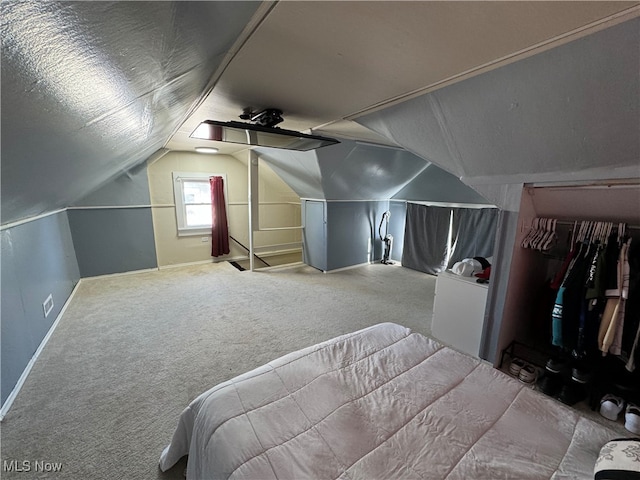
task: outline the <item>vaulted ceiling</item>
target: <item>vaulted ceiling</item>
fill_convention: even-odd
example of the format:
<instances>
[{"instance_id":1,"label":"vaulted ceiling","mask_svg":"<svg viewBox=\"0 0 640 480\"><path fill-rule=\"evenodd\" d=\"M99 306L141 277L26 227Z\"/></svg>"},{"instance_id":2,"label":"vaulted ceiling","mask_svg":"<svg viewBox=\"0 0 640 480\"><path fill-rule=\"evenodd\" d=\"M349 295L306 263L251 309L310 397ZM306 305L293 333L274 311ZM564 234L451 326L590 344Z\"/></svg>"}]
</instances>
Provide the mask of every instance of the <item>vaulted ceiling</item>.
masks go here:
<instances>
[{"instance_id":1,"label":"vaulted ceiling","mask_svg":"<svg viewBox=\"0 0 640 480\"><path fill-rule=\"evenodd\" d=\"M421 178L437 166L473 185L490 176L510 174L557 165L547 154L555 148L571 156L587 153L587 163L570 159L565 168L607 168L606 148L619 143L617 166L632 175L638 157L630 134L638 131L638 2L325 2L303 1L261 2L49 2L2 0L2 224L66 206L163 149L188 150L203 144L188 137L200 120L236 120L244 107L283 109L283 128L319 132L347 139L404 147L407 152L373 150L348 144L313 155L311 168L320 172L319 187L327 198L344 193L340 186L380 173L387 183L375 187L381 195L411 190L408 179ZM290 183L300 186L300 155L288 160L263 152L282 172L291 171ZM538 150L520 142L528 136L549 137L552 128L556 133L546 149ZM222 153L242 155L243 146L216 143ZM558 93L536 102L551 87ZM597 91L605 92L599 99L586 101ZM528 154L513 160L525 146ZM347 190L364 195L362 187Z\"/></svg>"},{"instance_id":2,"label":"vaulted ceiling","mask_svg":"<svg viewBox=\"0 0 640 480\"><path fill-rule=\"evenodd\" d=\"M144 161L162 147L185 118L191 105L206 91L215 72L258 7L258 3L186 2L68 2L2 1L2 223L64 207L98 187L106 181Z\"/></svg>"}]
</instances>

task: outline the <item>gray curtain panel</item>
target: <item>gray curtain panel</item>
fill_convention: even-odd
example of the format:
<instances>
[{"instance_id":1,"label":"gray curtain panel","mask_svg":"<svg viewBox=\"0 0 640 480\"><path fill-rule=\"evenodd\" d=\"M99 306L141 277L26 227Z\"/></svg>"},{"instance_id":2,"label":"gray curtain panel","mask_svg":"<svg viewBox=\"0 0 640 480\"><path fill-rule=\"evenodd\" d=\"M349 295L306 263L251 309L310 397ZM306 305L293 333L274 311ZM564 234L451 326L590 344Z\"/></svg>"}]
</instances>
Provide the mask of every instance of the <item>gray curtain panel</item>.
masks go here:
<instances>
[{"instance_id":1,"label":"gray curtain panel","mask_svg":"<svg viewBox=\"0 0 640 480\"><path fill-rule=\"evenodd\" d=\"M489 257L493 255L493 250L497 225L498 215L498 209L494 208L469 209L467 208L453 208L452 254L447 268L451 268L453 264L466 258L479 257Z\"/></svg>"},{"instance_id":2,"label":"gray curtain panel","mask_svg":"<svg viewBox=\"0 0 640 480\"><path fill-rule=\"evenodd\" d=\"M493 253L493 249L498 217L498 209L492 208L475 209L440 207L434 207L408 203L407 208L402 261L403 266L430 274L436 274L452 266L456 261L477 256L490 257ZM451 228L452 246L451 256L447 265L447 241L449 236L451 212L453 212L453 220Z\"/></svg>"},{"instance_id":3,"label":"gray curtain panel","mask_svg":"<svg viewBox=\"0 0 640 480\"><path fill-rule=\"evenodd\" d=\"M430 274L435 274L446 269L447 241L450 223L451 208L433 207L408 203L407 208L404 241L402 257L402 265L409 268Z\"/></svg>"}]
</instances>

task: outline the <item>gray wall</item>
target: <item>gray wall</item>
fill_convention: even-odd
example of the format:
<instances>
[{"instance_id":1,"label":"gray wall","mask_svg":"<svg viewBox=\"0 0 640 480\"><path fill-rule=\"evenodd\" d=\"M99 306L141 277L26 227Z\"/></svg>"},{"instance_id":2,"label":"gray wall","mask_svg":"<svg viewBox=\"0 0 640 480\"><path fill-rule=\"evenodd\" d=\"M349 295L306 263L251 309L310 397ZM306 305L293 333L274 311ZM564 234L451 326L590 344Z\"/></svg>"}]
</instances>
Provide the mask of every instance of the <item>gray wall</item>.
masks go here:
<instances>
[{"instance_id":1,"label":"gray wall","mask_svg":"<svg viewBox=\"0 0 640 480\"><path fill-rule=\"evenodd\" d=\"M483 332L480 349L480 357L490 362L495 362L499 354L498 345L502 323L505 300L509 285L509 278L514 245L517 232L519 212L500 210L493 255L494 261L492 265L487 304L485 314Z\"/></svg>"},{"instance_id":2,"label":"gray wall","mask_svg":"<svg viewBox=\"0 0 640 480\"><path fill-rule=\"evenodd\" d=\"M325 201L309 200L301 200L301 206L303 233L302 237L303 249L303 260L306 264L323 271L327 271L327 223L326 210L327 206Z\"/></svg>"},{"instance_id":3,"label":"gray wall","mask_svg":"<svg viewBox=\"0 0 640 480\"><path fill-rule=\"evenodd\" d=\"M387 210L391 212L388 233L393 236L391 259L401 263L402 257L405 231L407 203L402 200L350 202L303 200L302 204L304 233L303 238L304 262L323 271L328 271L369 262L381 261L384 250L384 244L380 239L378 231L383 213ZM502 233L509 238L513 235L510 227ZM385 226L383 225L381 234L385 235ZM498 247L504 249L503 244Z\"/></svg>"},{"instance_id":4,"label":"gray wall","mask_svg":"<svg viewBox=\"0 0 640 480\"><path fill-rule=\"evenodd\" d=\"M302 199L303 250L305 263L320 270L328 271L380 260L383 253L383 245L378 234L378 228L383 213L390 208L389 201L347 202L330 202ZM394 230L391 222L389 232L395 237L400 222L404 232L404 203L394 206L397 216ZM392 258L399 258L396 253Z\"/></svg>"},{"instance_id":5,"label":"gray wall","mask_svg":"<svg viewBox=\"0 0 640 480\"><path fill-rule=\"evenodd\" d=\"M391 259L401 263L403 250L405 229L407 204L403 201L390 201L389 204L390 217L389 228L389 232L393 237L393 245L391 255Z\"/></svg>"},{"instance_id":6,"label":"gray wall","mask_svg":"<svg viewBox=\"0 0 640 480\"><path fill-rule=\"evenodd\" d=\"M262 159L301 197L307 200L302 210L304 230L303 246L304 262L323 271L331 270L382 259L384 246L378 235L378 227L384 210L391 209L389 232L394 238L391 259L401 262L406 212L406 201L432 201L436 202L484 204L490 203L478 193L451 174L408 151L345 140L339 144L309 152L294 152L271 148L256 149Z\"/></svg>"},{"instance_id":7,"label":"gray wall","mask_svg":"<svg viewBox=\"0 0 640 480\"><path fill-rule=\"evenodd\" d=\"M146 165L124 173L69 208L68 215L80 273L82 277L87 277L153 268L157 268L157 260Z\"/></svg>"},{"instance_id":8,"label":"gray wall","mask_svg":"<svg viewBox=\"0 0 640 480\"><path fill-rule=\"evenodd\" d=\"M1 402L4 403L80 278L67 216L65 211L0 231L1 249L1 280L2 284L1 295ZM48 317L44 317L42 304L50 293L53 297L54 307Z\"/></svg>"},{"instance_id":9,"label":"gray wall","mask_svg":"<svg viewBox=\"0 0 640 480\"><path fill-rule=\"evenodd\" d=\"M266 163L302 198L307 198L342 201L386 200L408 184L428 166L428 162L412 153L395 148L371 145L343 139L339 144L307 152L295 152L272 148L259 148L255 150Z\"/></svg>"},{"instance_id":10,"label":"gray wall","mask_svg":"<svg viewBox=\"0 0 640 480\"><path fill-rule=\"evenodd\" d=\"M473 189L461 182L458 178L433 164L431 164L401 190L392 197L395 199L400 199L410 201L427 201L453 203L486 204L490 203Z\"/></svg>"},{"instance_id":11,"label":"gray wall","mask_svg":"<svg viewBox=\"0 0 640 480\"><path fill-rule=\"evenodd\" d=\"M387 210L389 205L389 201L366 201L362 202L327 202L327 269L331 270L369 262L381 259L383 251L382 243L378 236L378 227L383 213Z\"/></svg>"},{"instance_id":12,"label":"gray wall","mask_svg":"<svg viewBox=\"0 0 640 480\"><path fill-rule=\"evenodd\" d=\"M378 235L378 228L383 213L389 209L389 201L366 201L358 202L348 201L330 202L302 199L303 242L304 262L323 271L328 271L380 260L383 253L383 245ZM400 213L404 204L401 204L395 225L402 223L402 232L404 228L404 213ZM388 232L395 236L396 229Z\"/></svg>"},{"instance_id":13,"label":"gray wall","mask_svg":"<svg viewBox=\"0 0 640 480\"><path fill-rule=\"evenodd\" d=\"M69 222L71 227L80 273L83 278L88 277L153 268L157 268L157 263L153 231L153 226L150 208L128 208L122 209L68 210Z\"/></svg>"}]
</instances>

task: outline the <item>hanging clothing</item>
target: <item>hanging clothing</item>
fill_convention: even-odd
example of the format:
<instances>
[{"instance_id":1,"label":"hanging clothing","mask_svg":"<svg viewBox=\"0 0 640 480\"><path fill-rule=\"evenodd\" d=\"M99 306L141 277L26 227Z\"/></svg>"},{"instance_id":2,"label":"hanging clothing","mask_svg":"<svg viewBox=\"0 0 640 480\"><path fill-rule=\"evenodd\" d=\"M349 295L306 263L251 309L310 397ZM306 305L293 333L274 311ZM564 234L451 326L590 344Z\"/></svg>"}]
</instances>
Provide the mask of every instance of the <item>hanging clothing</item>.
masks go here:
<instances>
[{"instance_id":1,"label":"hanging clothing","mask_svg":"<svg viewBox=\"0 0 640 480\"><path fill-rule=\"evenodd\" d=\"M625 226L621 225L617 232L610 232L608 238L603 237L603 230L608 226L601 223L590 223L580 227L579 240L567 255L558 271L548 285L555 299L551 313L551 344L572 355L574 359L588 361L598 355L613 354L625 362L627 370L633 371L640 362L640 245L624 235Z\"/></svg>"},{"instance_id":2,"label":"hanging clothing","mask_svg":"<svg viewBox=\"0 0 640 480\"><path fill-rule=\"evenodd\" d=\"M640 363L640 349L638 345L640 338L640 242L633 242L629 249L627 258L629 265L629 280L628 297L626 303L623 332L622 338L621 357L625 362L625 366L628 371L634 371L638 363Z\"/></svg>"},{"instance_id":3,"label":"hanging clothing","mask_svg":"<svg viewBox=\"0 0 640 480\"><path fill-rule=\"evenodd\" d=\"M559 347L563 347L563 334L562 323L564 303L564 294L565 288L561 286L558 290L552 312L552 345Z\"/></svg>"},{"instance_id":4,"label":"hanging clothing","mask_svg":"<svg viewBox=\"0 0 640 480\"><path fill-rule=\"evenodd\" d=\"M575 261L576 254L577 254L581 244L576 242L565 259L561 268L552 281L550 285L552 290L556 290L555 300L552 311L552 344L559 347L563 347L563 334L562 323L564 303L564 296L565 288L563 285Z\"/></svg>"},{"instance_id":5,"label":"hanging clothing","mask_svg":"<svg viewBox=\"0 0 640 480\"><path fill-rule=\"evenodd\" d=\"M578 279L582 284L576 286L576 291L577 299L575 300L579 306L577 339L573 354L574 358L586 358L589 349L588 338L592 336L592 332L598 328L594 326L599 324L599 318L593 316L594 303L588 299L587 293L589 288L594 282L596 271L597 260L602 250L599 242L590 245L584 260L585 262L582 273L583 277Z\"/></svg>"},{"instance_id":6,"label":"hanging clothing","mask_svg":"<svg viewBox=\"0 0 640 480\"><path fill-rule=\"evenodd\" d=\"M573 248L569 252L565 258L561 267L554 277L550 284L551 288L557 291L560 287L572 262L577 251L578 244L575 244Z\"/></svg>"},{"instance_id":7,"label":"hanging clothing","mask_svg":"<svg viewBox=\"0 0 640 480\"><path fill-rule=\"evenodd\" d=\"M628 259L628 253L632 239L628 239L626 243L621 250L621 261L617 267L621 270L619 274L621 280L620 299L618 317L615 334L611 345L609 349L610 353L620 356L622 352L622 339L624 330L625 314L629 288L630 267Z\"/></svg>"},{"instance_id":8,"label":"hanging clothing","mask_svg":"<svg viewBox=\"0 0 640 480\"><path fill-rule=\"evenodd\" d=\"M582 243L570 266L557 296L552 315L554 323L554 345L570 350L577 349L580 324L580 314L585 292L585 277L592 260L595 250L590 244Z\"/></svg>"},{"instance_id":9,"label":"hanging clothing","mask_svg":"<svg viewBox=\"0 0 640 480\"><path fill-rule=\"evenodd\" d=\"M629 268L627 257L628 243L624 243L620 249L619 256L616 267L617 278L616 283L616 288L606 290L607 301L601 322L598 338L599 346L604 355L612 349L611 353L615 355L620 355L621 351L621 338L619 343L614 345L618 324L623 322L624 311L626 298L628 294Z\"/></svg>"},{"instance_id":10,"label":"hanging clothing","mask_svg":"<svg viewBox=\"0 0 640 480\"><path fill-rule=\"evenodd\" d=\"M606 245L597 243L596 251L589 269L588 276L586 283L585 298L581 306L581 329L578 340L578 351L584 356L593 356L598 350L598 345L597 341L600 322L606 301L603 275L605 267Z\"/></svg>"}]
</instances>

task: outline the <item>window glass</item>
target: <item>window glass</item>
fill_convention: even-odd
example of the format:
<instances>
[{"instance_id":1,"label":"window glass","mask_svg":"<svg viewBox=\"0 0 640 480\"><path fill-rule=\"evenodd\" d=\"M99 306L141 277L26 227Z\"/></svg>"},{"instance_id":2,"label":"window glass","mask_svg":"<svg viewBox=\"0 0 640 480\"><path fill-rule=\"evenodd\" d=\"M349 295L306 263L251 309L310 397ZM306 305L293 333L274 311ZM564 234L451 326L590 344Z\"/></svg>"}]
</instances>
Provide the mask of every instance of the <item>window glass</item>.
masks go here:
<instances>
[{"instance_id":1,"label":"window glass","mask_svg":"<svg viewBox=\"0 0 640 480\"><path fill-rule=\"evenodd\" d=\"M227 195L226 174L194 172L172 172L178 236L189 235L205 235L211 233L212 217L210 177L215 176L222 176L225 184L225 199Z\"/></svg>"},{"instance_id":2,"label":"window glass","mask_svg":"<svg viewBox=\"0 0 640 480\"><path fill-rule=\"evenodd\" d=\"M206 226L211 227L212 221L212 217L211 205L186 205L186 223L188 227Z\"/></svg>"},{"instance_id":3,"label":"window glass","mask_svg":"<svg viewBox=\"0 0 640 480\"><path fill-rule=\"evenodd\" d=\"M185 204L211 204L211 193L209 181L183 181L183 195Z\"/></svg>"}]
</instances>

